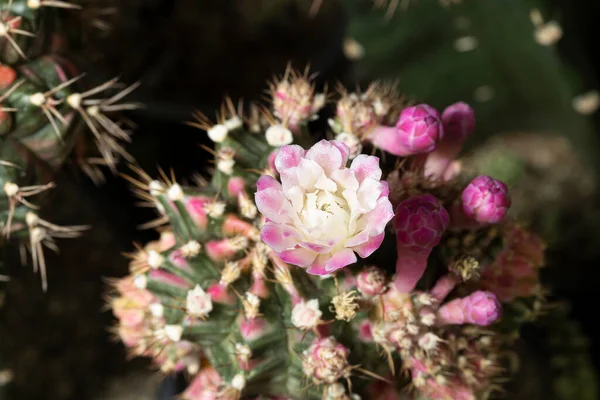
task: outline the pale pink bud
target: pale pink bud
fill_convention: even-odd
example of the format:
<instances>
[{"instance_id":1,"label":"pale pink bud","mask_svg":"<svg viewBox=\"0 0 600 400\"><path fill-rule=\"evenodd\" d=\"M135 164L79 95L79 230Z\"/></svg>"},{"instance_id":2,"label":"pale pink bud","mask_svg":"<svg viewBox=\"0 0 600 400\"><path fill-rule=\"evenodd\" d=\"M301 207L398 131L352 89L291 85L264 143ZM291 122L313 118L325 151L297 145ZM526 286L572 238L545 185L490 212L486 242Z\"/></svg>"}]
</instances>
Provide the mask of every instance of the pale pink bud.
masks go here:
<instances>
[{"instance_id":1,"label":"pale pink bud","mask_svg":"<svg viewBox=\"0 0 600 400\"><path fill-rule=\"evenodd\" d=\"M347 358L349 351L346 347L337 342L334 337L316 339L310 347L304 353L303 368L304 374L312 378L317 383L326 383L331 384L337 381L345 375L349 366Z\"/></svg>"},{"instance_id":2,"label":"pale pink bud","mask_svg":"<svg viewBox=\"0 0 600 400\"><path fill-rule=\"evenodd\" d=\"M241 194L244 190L245 186L245 182L243 178L239 177L233 177L228 180L227 185L227 191L228 195L234 198L237 198L239 194Z\"/></svg>"},{"instance_id":3,"label":"pale pink bud","mask_svg":"<svg viewBox=\"0 0 600 400\"><path fill-rule=\"evenodd\" d=\"M249 342L253 341L269 332L270 327L266 320L260 316L256 318L248 319L243 319L240 323L240 332L245 341Z\"/></svg>"},{"instance_id":4,"label":"pale pink bud","mask_svg":"<svg viewBox=\"0 0 600 400\"><path fill-rule=\"evenodd\" d=\"M205 205L212 202L212 199L204 196L192 196L188 197L185 197L184 202L186 210L194 223L198 227L203 231L207 228L208 219L207 214L205 210Z\"/></svg>"},{"instance_id":5,"label":"pale pink bud","mask_svg":"<svg viewBox=\"0 0 600 400\"><path fill-rule=\"evenodd\" d=\"M234 304L236 300L234 296L230 293L226 284L215 283L208 288L207 293L211 295L211 300L216 303L225 304Z\"/></svg>"},{"instance_id":6,"label":"pale pink bud","mask_svg":"<svg viewBox=\"0 0 600 400\"><path fill-rule=\"evenodd\" d=\"M442 121L444 129L444 138L438 145L435 150L428 155L425 165L425 176L435 178L440 178L446 173L451 163L459 154L468 136L474 131L475 125L475 117L473 109L465 103L460 102L447 107L442 114Z\"/></svg>"},{"instance_id":7,"label":"pale pink bud","mask_svg":"<svg viewBox=\"0 0 600 400\"><path fill-rule=\"evenodd\" d=\"M437 320L439 325L458 325L467 323L483 326L487 326L494 322L499 318L501 311L501 306L497 298L493 293L485 291L477 291L466 297L453 300L441 306L437 312Z\"/></svg>"},{"instance_id":8,"label":"pale pink bud","mask_svg":"<svg viewBox=\"0 0 600 400\"><path fill-rule=\"evenodd\" d=\"M219 396L219 391L222 381L217 371L212 367L206 367L201 369L181 396L182 400L217 400Z\"/></svg>"},{"instance_id":9,"label":"pale pink bud","mask_svg":"<svg viewBox=\"0 0 600 400\"><path fill-rule=\"evenodd\" d=\"M235 256L238 251L243 249L238 247L229 239L223 239L221 240L211 240L205 244L205 251L207 255L211 260L219 262L225 261L229 260Z\"/></svg>"},{"instance_id":10,"label":"pale pink bud","mask_svg":"<svg viewBox=\"0 0 600 400\"><path fill-rule=\"evenodd\" d=\"M313 299L306 302L303 301L295 305L292 310L291 319L292 324L296 327L300 329L306 330L311 329L318 325L322 313L319 308L319 303L318 299Z\"/></svg>"},{"instance_id":11,"label":"pale pink bud","mask_svg":"<svg viewBox=\"0 0 600 400\"><path fill-rule=\"evenodd\" d=\"M502 182L494 179L488 176L478 176L471 181L463 191L461 196L462 204L462 210L467 217L482 225L495 224L504 219L511 204L507 186Z\"/></svg>"},{"instance_id":12,"label":"pale pink bud","mask_svg":"<svg viewBox=\"0 0 600 400\"><path fill-rule=\"evenodd\" d=\"M371 323L369 320L364 320L358 324L358 337L361 341L366 342L373 342L373 333Z\"/></svg>"},{"instance_id":13,"label":"pale pink bud","mask_svg":"<svg viewBox=\"0 0 600 400\"><path fill-rule=\"evenodd\" d=\"M228 214L225 218L222 227L222 233L226 236L235 236L240 235L252 240L257 239L259 234L258 230L250 223L243 220L233 214Z\"/></svg>"},{"instance_id":14,"label":"pale pink bud","mask_svg":"<svg viewBox=\"0 0 600 400\"><path fill-rule=\"evenodd\" d=\"M157 269L149 272L149 278L155 281L170 285L179 288L186 289L191 286L187 280L183 278L163 270Z\"/></svg>"},{"instance_id":15,"label":"pale pink bud","mask_svg":"<svg viewBox=\"0 0 600 400\"><path fill-rule=\"evenodd\" d=\"M398 291L407 293L413 290L427 267L427 260L433 248L438 245L442 235L449 223L449 215L438 199L430 194L412 197L400 203L396 209L396 215L394 219L394 225L396 232L398 256L396 266L396 275L394 283Z\"/></svg>"},{"instance_id":16,"label":"pale pink bud","mask_svg":"<svg viewBox=\"0 0 600 400\"><path fill-rule=\"evenodd\" d=\"M370 297L379 295L385 292L387 285L387 279L385 273L379 268L375 266L366 267L357 275L356 282L357 287L360 293Z\"/></svg>"},{"instance_id":17,"label":"pale pink bud","mask_svg":"<svg viewBox=\"0 0 600 400\"><path fill-rule=\"evenodd\" d=\"M409 107L403 110L395 127L377 127L369 134L369 139L375 146L392 154L405 157L420 154L428 153L434 150L436 146L444 137L444 129L440 117L439 112L429 105L422 104L415 106Z\"/></svg>"},{"instance_id":18,"label":"pale pink bud","mask_svg":"<svg viewBox=\"0 0 600 400\"><path fill-rule=\"evenodd\" d=\"M381 244L385 234L385 227L393 216L392 206L388 198L389 191L386 183L380 180L382 174L378 158L364 155L356 157L349 168L345 167L349 154L349 148L341 142L322 140L307 151L296 145L282 146L274 162L281 177L281 183L271 176L263 175L257 183L256 207L268 219L261 232L261 239L277 253L282 260L290 264L308 268L307 273L318 275L327 275L357 261L356 253L363 258L369 257Z\"/></svg>"}]
</instances>

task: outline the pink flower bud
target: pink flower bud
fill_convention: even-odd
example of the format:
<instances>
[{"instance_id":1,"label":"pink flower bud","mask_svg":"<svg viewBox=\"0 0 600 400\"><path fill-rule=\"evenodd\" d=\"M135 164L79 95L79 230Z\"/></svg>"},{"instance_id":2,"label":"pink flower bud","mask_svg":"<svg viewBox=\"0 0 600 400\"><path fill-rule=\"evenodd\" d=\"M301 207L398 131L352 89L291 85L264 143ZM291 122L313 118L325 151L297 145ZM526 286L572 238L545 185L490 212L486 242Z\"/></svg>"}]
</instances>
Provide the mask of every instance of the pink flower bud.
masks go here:
<instances>
[{"instance_id":1,"label":"pink flower bud","mask_svg":"<svg viewBox=\"0 0 600 400\"><path fill-rule=\"evenodd\" d=\"M459 154L468 136L474 131L475 125L475 117L473 109L465 103L460 102L447 107L442 114L442 121L444 128L444 138L438 145L435 150L428 155L425 165L425 176L435 178L440 178L446 173L451 163Z\"/></svg>"},{"instance_id":2,"label":"pink flower bud","mask_svg":"<svg viewBox=\"0 0 600 400\"><path fill-rule=\"evenodd\" d=\"M292 310L291 319L292 324L296 327L300 329L306 330L311 329L315 327L319 324L322 313L319 308L319 303L318 299L313 299L306 302L302 301L295 305Z\"/></svg>"},{"instance_id":3,"label":"pink flower bud","mask_svg":"<svg viewBox=\"0 0 600 400\"><path fill-rule=\"evenodd\" d=\"M228 195L234 198L237 198L239 194L241 194L244 190L245 186L245 182L243 178L239 177L234 177L230 179L229 179L227 183L227 191Z\"/></svg>"},{"instance_id":4,"label":"pink flower bud","mask_svg":"<svg viewBox=\"0 0 600 400\"><path fill-rule=\"evenodd\" d=\"M404 109L401 113L395 128L387 127L379 127L374 129L369 136L369 140L377 147L397 156L410 156L420 154L428 153L434 150L436 146L444 137L444 130L439 112L429 105L422 104Z\"/></svg>"},{"instance_id":5,"label":"pink flower bud","mask_svg":"<svg viewBox=\"0 0 600 400\"><path fill-rule=\"evenodd\" d=\"M469 183L462 193L461 197L462 201L462 209L465 215L470 218L481 224L495 224L501 221L505 216L511 204L507 186L502 182L494 179L488 176L478 176Z\"/></svg>"},{"instance_id":6,"label":"pink flower bud","mask_svg":"<svg viewBox=\"0 0 600 400\"><path fill-rule=\"evenodd\" d=\"M235 236L240 235L246 237L250 239L256 239L259 234L258 230L250 223L243 220L233 214L228 214L225 218L222 227L222 233L226 236Z\"/></svg>"},{"instance_id":7,"label":"pink flower bud","mask_svg":"<svg viewBox=\"0 0 600 400\"><path fill-rule=\"evenodd\" d=\"M183 278L163 270L157 269L149 272L149 278L155 281L170 285L179 288L186 289L192 286L187 280Z\"/></svg>"},{"instance_id":8,"label":"pink flower bud","mask_svg":"<svg viewBox=\"0 0 600 400\"><path fill-rule=\"evenodd\" d=\"M361 341L369 343L369 342L373 342L373 333L371 323L369 320L364 320L358 324L358 337Z\"/></svg>"},{"instance_id":9,"label":"pink flower bud","mask_svg":"<svg viewBox=\"0 0 600 400\"><path fill-rule=\"evenodd\" d=\"M205 251L208 256L211 260L219 262L228 260L232 258L240 250L230 245L229 239L223 239L221 240L214 240L210 241L205 244Z\"/></svg>"},{"instance_id":10,"label":"pink flower bud","mask_svg":"<svg viewBox=\"0 0 600 400\"><path fill-rule=\"evenodd\" d=\"M242 336L246 342L250 342L260 337L264 336L268 332L270 328L266 320L260 316L256 318L248 319L243 319L240 324L240 332Z\"/></svg>"},{"instance_id":11,"label":"pink flower bud","mask_svg":"<svg viewBox=\"0 0 600 400\"><path fill-rule=\"evenodd\" d=\"M404 293L412 291L426 269L428 257L432 250L439 242L449 223L449 215L438 199L428 194L409 198L398 205L394 220L397 242L397 255L395 285L397 290Z\"/></svg>"},{"instance_id":12,"label":"pink flower bud","mask_svg":"<svg viewBox=\"0 0 600 400\"><path fill-rule=\"evenodd\" d=\"M227 285L218 283L215 283L208 288L207 293L211 295L211 300L215 303L226 304L230 305L235 303L236 299L229 291Z\"/></svg>"},{"instance_id":13,"label":"pink flower bud","mask_svg":"<svg viewBox=\"0 0 600 400\"><path fill-rule=\"evenodd\" d=\"M222 381L217 371L212 367L206 367L201 369L181 396L182 400L217 400L219 391Z\"/></svg>"},{"instance_id":14,"label":"pink flower bud","mask_svg":"<svg viewBox=\"0 0 600 400\"><path fill-rule=\"evenodd\" d=\"M205 196L193 196L189 197L186 197L184 201L186 209L190 217L195 224L203 231L207 228L208 219L207 214L204 207L207 203L211 203L213 200Z\"/></svg>"},{"instance_id":15,"label":"pink flower bud","mask_svg":"<svg viewBox=\"0 0 600 400\"><path fill-rule=\"evenodd\" d=\"M356 284L359 292L364 295L370 297L379 295L385 292L387 285L387 279L385 273L379 268L375 266L367 266L357 275Z\"/></svg>"},{"instance_id":16,"label":"pink flower bud","mask_svg":"<svg viewBox=\"0 0 600 400\"><path fill-rule=\"evenodd\" d=\"M437 312L437 320L439 325L458 325L468 323L483 326L487 326L494 322L499 318L501 311L501 306L497 298L493 293L485 291L477 291L466 297L457 299L449 302L440 307Z\"/></svg>"}]
</instances>

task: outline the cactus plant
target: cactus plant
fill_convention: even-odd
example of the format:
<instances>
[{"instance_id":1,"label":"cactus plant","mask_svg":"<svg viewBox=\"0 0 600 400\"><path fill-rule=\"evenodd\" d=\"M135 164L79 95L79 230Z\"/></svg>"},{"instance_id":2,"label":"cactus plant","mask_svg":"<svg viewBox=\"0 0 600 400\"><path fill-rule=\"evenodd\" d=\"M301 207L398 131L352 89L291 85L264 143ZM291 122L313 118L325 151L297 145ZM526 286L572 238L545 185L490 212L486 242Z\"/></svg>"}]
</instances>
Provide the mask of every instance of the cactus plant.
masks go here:
<instances>
[{"instance_id":1,"label":"cactus plant","mask_svg":"<svg viewBox=\"0 0 600 400\"><path fill-rule=\"evenodd\" d=\"M0 4L0 139L0 222L3 246L6 239L17 239L22 248L29 247L34 269L41 272L43 289L47 287L43 247L58 250L55 238L77 237L88 227L82 226L61 227L44 220L37 214L38 206L30 198L53 188L53 173L73 156L92 178L99 179L99 165L107 165L114 170L117 160L123 157L132 160L123 146L129 139L128 128L118 121L113 121L115 111L135 108L136 104L119 104L120 100L132 91L138 84L122 89L116 79L91 87L84 80L64 45L64 35L60 28L60 8L70 12L79 12L80 5L65 1L27 0L2 0ZM87 143L94 141L98 150L91 153ZM81 134L90 131L91 135Z\"/></svg>"},{"instance_id":2,"label":"cactus plant","mask_svg":"<svg viewBox=\"0 0 600 400\"><path fill-rule=\"evenodd\" d=\"M155 179L133 165L136 176L128 178L144 203L156 208L159 217L147 225L160 229L160 239L139 247L131 254L130 275L112 282L111 308L119 321L114 331L134 356L150 357L165 374L183 370L192 377L183 399L308 399L401 398L410 392L433 399L486 397L497 389L508 364L504 357L521 325L536 318L546 306L537 271L544 263L544 246L539 238L505 215L512 201L505 185L491 177L463 174L456 158L465 139L475 129L474 111L465 103L452 104L441 113L427 104L407 105L390 85L375 82L364 92L317 93L307 74L289 71L270 85L271 102L266 106L251 105L243 112L227 101L215 123L200 113L192 124L205 131L214 144L214 169L210 178L198 176L194 186L178 182L174 172ZM325 98L335 97L334 115L328 119L330 129L324 132Z\"/></svg>"}]
</instances>

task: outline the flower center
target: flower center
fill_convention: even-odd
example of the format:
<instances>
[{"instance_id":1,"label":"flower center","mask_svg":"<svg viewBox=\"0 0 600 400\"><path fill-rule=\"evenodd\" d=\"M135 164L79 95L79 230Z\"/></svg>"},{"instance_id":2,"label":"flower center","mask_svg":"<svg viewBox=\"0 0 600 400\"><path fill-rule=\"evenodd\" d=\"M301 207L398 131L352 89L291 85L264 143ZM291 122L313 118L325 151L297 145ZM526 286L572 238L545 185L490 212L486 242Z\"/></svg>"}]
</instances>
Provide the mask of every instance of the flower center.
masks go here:
<instances>
[{"instance_id":1,"label":"flower center","mask_svg":"<svg viewBox=\"0 0 600 400\"><path fill-rule=\"evenodd\" d=\"M298 215L302 223L301 227L304 234L312 239L323 240L329 241L330 240L348 236L348 231L350 219L349 207L344 199L331 192L324 190L317 190L312 193L306 193L305 203L303 208Z\"/></svg>"}]
</instances>

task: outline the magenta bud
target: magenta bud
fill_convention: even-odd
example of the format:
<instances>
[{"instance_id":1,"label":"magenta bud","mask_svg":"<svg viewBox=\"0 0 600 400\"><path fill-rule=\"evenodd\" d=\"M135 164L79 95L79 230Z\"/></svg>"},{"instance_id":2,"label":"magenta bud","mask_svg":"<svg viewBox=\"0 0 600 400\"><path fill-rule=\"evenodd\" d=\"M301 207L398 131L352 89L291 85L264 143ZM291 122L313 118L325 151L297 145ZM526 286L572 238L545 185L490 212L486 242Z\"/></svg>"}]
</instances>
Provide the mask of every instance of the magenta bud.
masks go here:
<instances>
[{"instance_id":1,"label":"magenta bud","mask_svg":"<svg viewBox=\"0 0 600 400\"><path fill-rule=\"evenodd\" d=\"M472 180L463 191L461 196L462 202L462 209L465 215L481 224L494 224L500 222L506 215L511 203L507 186L502 182L494 179L488 176L479 176Z\"/></svg>"},{"instance_id":2,"label":"magenta bud","mask_svg":"<svg viewBox=\"0 0 600 400\"><path fill-rule=\"evenodd\" d=\"M409 153L404 155L413 155L417 154L428 153L434 150L438 142L442 140L444 136L444 131L439 112L429 105L422 104L415 106L406 108L401 113L396 126L398 133L398 138L401 144Z\"/></svg>"},{"instance_id":3,"label":"magenta bud","mask_svg":"<svg viewBox=\"0 0 600 400\"><path fill-rule=\"evenodd\" d=\"M375 266L367 266L356 276L356 285L360 293L366 296L371 297L379 295L384 293L387 287L387 281L385 273L379 268Z\"/></svg>"},{"instance_id":4,"label":"magenta bud","mask_svg":"<svg viewBox=\"0 0 600 400\"><path fill-rule=\"evenodd\" d=\"M432 152L444 136L444 130L439 112L429 105L423 104L406 108L401 113L398 121L395 127L378 126L373 129L368 138L374 146L395 155L404 157Z\"/></svg>"},{"instance_id":5,"label":"magenta bud","mask_svg":"<svg viewBox=\"0 0 600 400\"><path fill-rule=\"evenodd\" d=\"M441 117L444 128L445 137L450 137L464 140L475 130L475 112L469 105L463 102L458 102L449 106L444 110Z\"/></svg>"},{"instance_id":6,"label":"magenta bud","mask_svg":"<svg viewBox=\"0 0 600 400\"><path fill-rule=\"evenodd\" d=\"M474 110L467 104L462 102L458 102L446 108L442 114L441 118L444 129L444 136L434 151L429 154L425 163L425 176L436 179L440 178L447 180L453 175L455 175L455 171L448 171L460 152L467 138L475 130L475 117Z\"/></svg>"},{"instance_id":7,"label":"magenta bud","mask_svg":"<svg viewBox=\"0 0 600 400\"><path fill-rule=\"evenodd\" d=\"M449 214L436 197L429 194L409 198L398 205L395 211L394 224L398 244L418 250L430 250L438 244L449 223Z\"/></svg>"},{"instance_id":8,"label":"magenta bud","mask_svg":"<svg viewBox=\"0 0 600 400\"><path fill-rule=\"evenodd\" d=\"M396 274L394 284L397 290L403 293L407 293L413 290L427 267L427 260L433 248L439 244L441 238L449 223L449 215L438 199L430 194L412 197L400 203L396 209L394 224L396 232L398 258L396 264Z\"/></svg>"},{"instance_id":9,"label":"magenta bud","mask_svg":"<svg viewBox=\"0 0 600 400\"><path fill-rule=\"evenodd\" d=\"M485 291L477 291L466 297L453 300L440 307L437 312L437 321L440 326L448 325L473 324L483 326L487 326L493 323L500 317L501 311L501 306L497 298L493 293Z\"/></svg>"}]
</instances>

